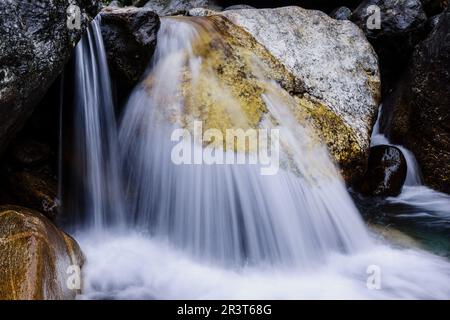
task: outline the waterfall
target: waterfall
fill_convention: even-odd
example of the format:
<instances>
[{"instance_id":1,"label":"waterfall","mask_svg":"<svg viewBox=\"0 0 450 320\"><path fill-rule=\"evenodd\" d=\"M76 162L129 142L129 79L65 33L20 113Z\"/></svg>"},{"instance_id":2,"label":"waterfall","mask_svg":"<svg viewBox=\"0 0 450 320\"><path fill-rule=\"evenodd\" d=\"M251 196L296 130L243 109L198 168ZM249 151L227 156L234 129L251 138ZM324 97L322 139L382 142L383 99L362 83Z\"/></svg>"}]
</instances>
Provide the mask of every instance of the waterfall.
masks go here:
<instances>
[{"instance_id":1,"label":"waterfall","mask_svg":"<svg viewBox=\"0 0 450 320\"><path fill-rule=\"evenodd\" d=\"M184 139L176 144L171 138L176 130L189 128L202 114L190 113L181 92L186 84L185 73L192 75L187 82L191 88L197 88L200 72L205 69L204 61L195 53L194 46L205 35L212 36L218 30L201 18L162 18L157 48L148 73L133 91L117 126L112 102L109 76L98 20L94 22L76 49L75 101L73 123L74 174L78 187L69 193L68 214L76 218L76 237L88 259L84 271L85 294L80 298L170 299L253 298L449 298L450 271L448 261L422 251L394 249L373 237L367 230L330 156L308 121L294 121L294 101L284 95L282 87L259 74L257 81L265 88L261 96L267 110L257 129L279 132L279 152L271 152L271 156L279 156L280 169L273 175L261 175L263 165L250 162L254 154L248 150L248 162L240 164L175 164L172 155L176 145L192 150L194 156L211 150L200 141ZM240 107L226 88L217 85L218 94L228 102L226 110L237 123L242 119ZM382 290L369 290L366 283L368 266L382 269ZM227 149L222 143L222 148L214 146L215 157L241 157L242 150ZM206 67L208 83L217 84L217 74ZM263 67L258 60L251 66L257 71Z\"/></svg>"},{"instance_id":2,"label":"waterfall","mask_svg":"<svg viewBox=\"0 0 450 320\"><path fill-rule=\"evenodd\" d=\"M182 126L182 121L171 122L172 117L183 117L186 107L179 93L182 89L180 79L187 65L193 75L192 85L196 86L196 72L203 67L201 58L193 53L192 44L199 40L199 32L215 32L213 27L204 22L198 23L183 18L163 18L158 38L158 46L153 69L148 78L157 80L149 89L146 83L138 85L126 107L120 130L121 149L127 161L129 190L134 197L130 209L138 226L149 229L157 236L166 237L178 246L201 258L235 264L252 263L292 263L308 266L324 260L330 252L344 252L351 253L365 247L370 242L362 221L347 191L324 146L313 141L314 133L307 125L302 126L293 120L293 110L277 93L281 88L267 80L268 89L263 97L269 112L280 131L281 144L293 154L293 169L282 168L273 176L260 175L260 167L253 165L195 164L175 165L171 160L171 151L174 146L170 139L173 131ZM260 126L268 130L276 126L267 118ZM239 112L240 106L230 101L232 112ZM211 82L218 81L212 69L209 76ZM192 148L201 150L202 146L194 141ZM222 88L224 97L229 96L226 88Z\"/></svg>"},{"instance_id":3,"label":"waterfall","mask_svg":"<svg viewBox=\"0 0 450 320\"><path fill-rule=\"evenodd\" d=\"M73 174L77 182L77 188L71 191L69 203L64 206L74 224L82 224L95 228L101 228L108 224L117 224L124 220L124 202L120 174L120 160L117 139L117 132L115 114L112 96L110 79L104 47L100 29L100 17L97 17L92 23L76 48L75 53L74 105L73 120L74 133L69 145L74 156Z\"/></svg>"}]
</instances>

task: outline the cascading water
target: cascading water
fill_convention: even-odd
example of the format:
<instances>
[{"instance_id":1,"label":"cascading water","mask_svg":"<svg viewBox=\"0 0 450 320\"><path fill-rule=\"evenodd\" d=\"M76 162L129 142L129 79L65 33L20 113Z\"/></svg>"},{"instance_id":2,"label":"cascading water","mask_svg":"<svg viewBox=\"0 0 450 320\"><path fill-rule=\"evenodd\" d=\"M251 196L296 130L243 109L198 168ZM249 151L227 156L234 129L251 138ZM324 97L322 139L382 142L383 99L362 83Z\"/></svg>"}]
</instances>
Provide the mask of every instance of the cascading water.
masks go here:
<instances>
[{"instance_id":1,"label":"cascading water","mask_svg":"<svg viewBox=\"0 0 450 320\"><path fill-rule=\"evenodd\" d=\"M65 207L69 217L75 219L74 224L81 224L99 229L106 224L117 224L123 222L124 206L124 200L122 196L120 173L120 161L117 140L117 132L109 73L100 28L100 16L92 22L92 24L76 48L75 57L75 76L74 85L75 89L74 104L73 125L76 129L71 143L74 160L73 168L75 179L83 179L77 184L78 188L71 191L69 203Z\"/></svg>"},{"instance_id":2,"label":"cascading water","mask_svg":"<svg viewBox=\"0 0 450 320\"><path fill-rule=\"evenodd\" d=\"M192 75L188 83L194 88L204 61L194 53L193 43L217 31L201 18L163 18L159 33L157 50L149 74L134 90L124 110L117 139L113 108L98 20L77 48L77 90L80 101L76 106L75 136L79 138L76 153L82 166L79 174L84 180L83 196L75 198L81 205L88 226L102 226L102 229L77 228L76 237L87 257L84 298L380 298L449 298L450 264L444 259L416 250L393 249L371 238L324 146L320 144L307 122L300 125L294 121L292 104L278 85L262 77L258 80L265 89L262 97L268 111L258 126L266 131L278 129L280 141L280 170L274 175L261 175L262 165L246 164L174 164L172 157L174 142L170 140L175 129L187 128L199 116L187 117L189 111L180 93L187 70ZM369 290L366 285L366 269L373 264L383 271L382 290ZM227 89L217 86L220 95L228 99L227 113L240 120L242 115ZM192 154L202 154L207 147L198 141L185 139L181 145L192 150ZM217 148L216 156L234 156L240 152ZM216 83L217 79L213 70L207 69L209 83ZM126 226L121 231L109 232L111 226ZM257 61L251 66L256 69L261 67Z\"/></svg>"},{"instance_id":3,"label":"cascading water","mask_svg":"<svg viewBox=\"0 0 450 320\"><path fill-rule=\"evenodd\" d=\"M256 262L311 264L324 259L330 251L353 252L369 243L362 221L324 147L313 142L314 131L288 122L293 116L290 106L281 101L274 84L266 84L273 87L263 95L270 114L278 125L281 144L291 150L299 176L283 169L273 176L260 175L260 167L253 165L193 164L175 165L171 159L171 151L174 146L170 139L173 131L183 125L182 121L170 122L173 118L182 119L185 107L183 99L178 93L182 91L180 79L186 65L191 69L194 83L202 59L193 53L192 44L199 37L198 32L212 32L212 26L185 21L181 18L171 18L162 20L155 65L149 77L160 80L149 89L145 84L138 87L127 105L121 128L121 149L127 159L130 177L129 185L135 195L132 209L138 225L152 229L156 235L169 237L171 241L199 256L233 263ZM202 153L202 146L197 142L185 141L193 150ZM241 107L230 102L230 113L238 113ZM262 128L269 130L273 124L267 119L267 126ZM210 81L218 81L210 70ZM230 94L223 88L225 96Z\"/></svg>"}]
</instances>

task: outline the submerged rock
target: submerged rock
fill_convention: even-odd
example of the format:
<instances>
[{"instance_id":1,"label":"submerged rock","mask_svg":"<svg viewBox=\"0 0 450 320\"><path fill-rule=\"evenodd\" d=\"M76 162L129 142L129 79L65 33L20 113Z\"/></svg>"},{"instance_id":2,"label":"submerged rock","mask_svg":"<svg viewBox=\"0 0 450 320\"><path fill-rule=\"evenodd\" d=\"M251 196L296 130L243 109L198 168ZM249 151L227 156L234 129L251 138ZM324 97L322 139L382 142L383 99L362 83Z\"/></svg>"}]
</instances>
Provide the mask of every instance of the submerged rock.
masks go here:
<instances>
[{"instance_id":1,"label":"submerged rock","mask_svg":"<svg viewBox=\"0 0 450 320\"><path fill-rule=\"evenodd\" d=\"M119 92L119 96L123 96L137 83L149 64L156 45L156 38L160 23L158 15L154 12L147 8L136 8L132 7L120 8L105 7L101 13L101 29L110 69L114 77L118 81L117 85Z\"/></svg>"},{"instance_id":2,"label":"submerged rock","mask_svg":"<svg viewBox=\"0 0 450 320\"><path fill-rule=\"evenodd\" d=\"M229 35L224 37L228 41L235 41L241 47L259 56L271 69L266 72L267 77L276 81L287 91L288 96L295 98L302 118L309 117L328 147L347 181L352 181L364 172L369 148L370 134L377 112L380 93L380 82L376 55L364 35L355 25L348 21L339 21L332 19L322 12L306 10L298 7L287 7L275 9L248 9L227 11L220 13L196 9L189 12L193 15L209 15L208 19L221 22L224 26L219 28L229 29ZM239 50L225 50L226 55L220 59L214 59L215 67L225 70L233 68L238 70L232 74L223 73L230 85L237 86L236 95L249 98L248 105L253 106L251 110L259 110L253 120L256 124L265 110L264 104L259 97L265 88L249 89L247 83L258 76L241 66L244 58L228 61L230 56ZM217 51L218 46L213 46L211 54ZM238 82L241 78L243 83Z\"/></svg>"},{"instance_id":3,"label":"submerged rock","mask_svg":"<svg viewBox=\"0 0 450 320\"><path fill-rule=\"evenodd\" d=\"M0 2L0 152L4 150L7 144L21 128L35 107L61 71L85 28L89 18L89 14L95 14L97 9L94 1L59 1L37 0L33 1L19 0L5 0ZM80 9L80 24L68 24L67 11L71 3Z\"/></svg>"},{"instance_id":4,"label":"submerged rock","mask_svg":"<svg viewBox=\"0 0 450 320\"><path fill-rule=\"evenodd\" d=\"M386 241L387 241L393 245L403 248L425 249L423 245L420 242L404 232L399 230L395 228L390 225L384 225L372 223L368 224L369 229L374 232L377 237Z\"/></svg>"},{"instance_id":5,"label":"submerged rock","mask_svg":"<svg viewBox=\"0 0 450 320\"><path fill-rule=\"evenodd\" d=\"M74 299L79 290L76 289L79 281L73 273L77 268L81 268L84 258L78 245L71 237L59 230L45 217L37 212L22 207L10 206L0 206L0 300L59 299Z\"/></svg>"},{"instance_id":6,"label":"submerged rock","mask_svg":"<svg viewBox=\"0 0 450 320\"><path fill-rule=\"evenodd\" d=\"M358 186L358 188L363 194L373 196L381 196L385 197L390 196L396 196L400 193L406 177L407 169L406 160L401 151L401 150L396 147L387 145L379 145L371 148L368 163L367 171Z\"/></svg>"},{"instance_id":7,"label":"submerged rock","mask_svg":"<svg viewBox=\"0 0 450 320\"><path fill-rule=\"evenodd\" d=\"M450 8L447 8L440 18L438 23L429 37L416 48L406 75L392 96L388 98L385 105L387 110L393 115L388 128L389 136L393 142L403 144L413 151L420 165L425 183L440 191L450 193L450 66Z\"/></svg>"}]
</instances>

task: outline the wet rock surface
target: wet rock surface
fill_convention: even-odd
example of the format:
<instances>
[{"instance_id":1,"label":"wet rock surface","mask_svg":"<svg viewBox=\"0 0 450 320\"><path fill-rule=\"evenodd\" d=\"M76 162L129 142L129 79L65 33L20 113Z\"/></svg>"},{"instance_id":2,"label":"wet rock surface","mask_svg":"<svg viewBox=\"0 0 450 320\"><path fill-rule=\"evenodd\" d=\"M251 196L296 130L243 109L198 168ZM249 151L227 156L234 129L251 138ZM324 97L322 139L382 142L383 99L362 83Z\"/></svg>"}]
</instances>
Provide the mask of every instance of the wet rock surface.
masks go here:
<instances>
[{"instance_id":1,"label":"wet rock surface","mask_svg":"<svg viewBox=\"0 0 450 320\"><path fill-rule=\"evenodd\" d=\"M78 245L71 237L59 230L45 217L36 211L16 206L0 206L0 300L11 300L74 299L78 292L76 281L70 282L68 268L75 266L81 267L84 261L83 255ZM66 283L72 283L74 285L69 287Z\"/></svg>"},{"instance_id":2,"label":"wet rock surface","mask_svg":"<svg viewBox=\"0 0 450 320\"><path fill-rule=\"evenodd\" d=\"M390 196L396 196L400 193L406 177L407 167L406 161L400 149L393 146L385 145L371 147L369 157L367 170L362 180L358 185L359 191L366 195L375 196L381 196L385 197Z\"/></svg>"},{"instance_id":3,"label":"wet rock surface","mask_svg":"<svg viewBox=\"0 0 450 320\"><path fill-rule=\"evenodd\" d=\"M15 172L11 172L8 176L8 181L11 188L10 192L16 200L16 202L42 213L50 219L54 220L58 213L59 207L59 203L57 191L57 180L48 174L30 171L19 171Z\"/></svg>"}]
</instances>

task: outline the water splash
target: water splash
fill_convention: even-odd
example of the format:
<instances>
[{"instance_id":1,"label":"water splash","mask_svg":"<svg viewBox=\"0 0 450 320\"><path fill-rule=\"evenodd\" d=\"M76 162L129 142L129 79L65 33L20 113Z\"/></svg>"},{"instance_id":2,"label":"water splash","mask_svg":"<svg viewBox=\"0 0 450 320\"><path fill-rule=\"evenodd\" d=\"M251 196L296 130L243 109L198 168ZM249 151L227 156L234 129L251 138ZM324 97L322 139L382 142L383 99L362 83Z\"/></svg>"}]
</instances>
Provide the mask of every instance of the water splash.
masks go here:
<instances>
[{"instance_id":1,"label":"water splash","mask_svg":"<svg viewBox=\"0 0 450 320\"><path fill-rule=\"evenodd\" d=\"M312 268L285 267L263 265L234 268L226 268L193 259L190 255L169 243L140 234L100 234L78 234L78 240L88 258L88 264L84 267L85 281L84 293L79 299L272 299L447 299L450 295L450 270L448 260L421 251L409 249L394 249L384 244L375 245L366 251L351 255L336 253L328 255L325 262ZM381 269L381 289L372 291L366 284L369 276L366 272L369 265L378 265Z\"/></svg>"}]
</instances>

